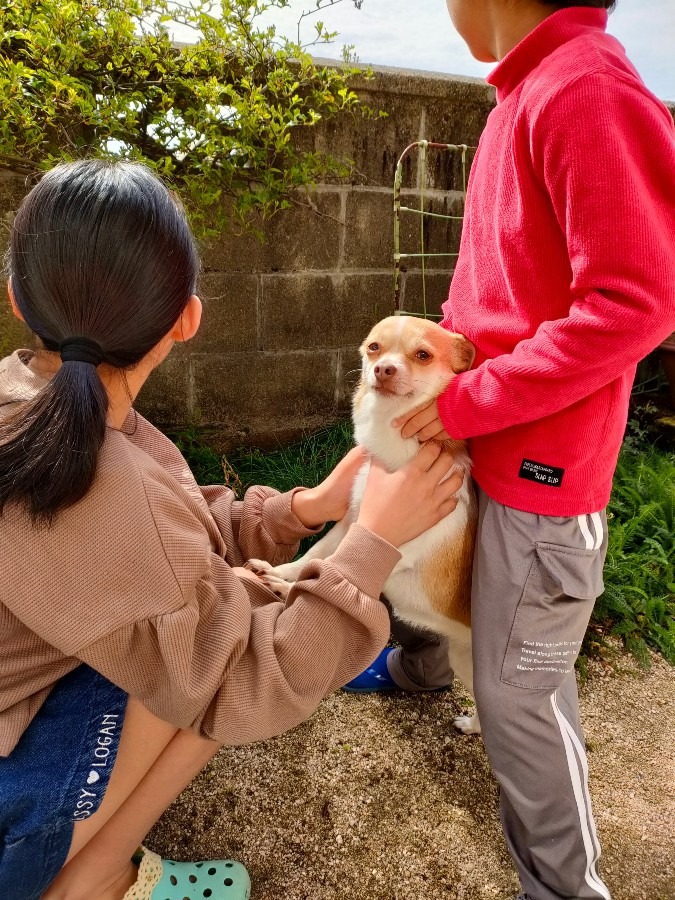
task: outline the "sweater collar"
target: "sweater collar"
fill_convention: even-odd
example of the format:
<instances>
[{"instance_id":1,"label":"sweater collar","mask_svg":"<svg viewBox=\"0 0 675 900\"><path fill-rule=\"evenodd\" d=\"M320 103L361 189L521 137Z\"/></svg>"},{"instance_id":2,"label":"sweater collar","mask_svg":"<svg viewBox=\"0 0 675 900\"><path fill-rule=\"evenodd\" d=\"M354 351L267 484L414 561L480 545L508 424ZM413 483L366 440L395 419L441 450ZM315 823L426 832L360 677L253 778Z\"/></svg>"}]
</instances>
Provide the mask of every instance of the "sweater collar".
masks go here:
<instances>
[{"instance_id":1,"label":"sweater collar","mask_svg":"<svg viewBox=\"0 0 675 900\"><path fill-rule=\"evenodd\" d=\"M526 77L539 66L542 61L559 47L582 34L606 30L608 15L606 9L586 7L570 7L554 12L545 19L511 50L498 64L487 77L487 82L496 88L498 104L503 102Z\"/></svg>"}]
</instances>

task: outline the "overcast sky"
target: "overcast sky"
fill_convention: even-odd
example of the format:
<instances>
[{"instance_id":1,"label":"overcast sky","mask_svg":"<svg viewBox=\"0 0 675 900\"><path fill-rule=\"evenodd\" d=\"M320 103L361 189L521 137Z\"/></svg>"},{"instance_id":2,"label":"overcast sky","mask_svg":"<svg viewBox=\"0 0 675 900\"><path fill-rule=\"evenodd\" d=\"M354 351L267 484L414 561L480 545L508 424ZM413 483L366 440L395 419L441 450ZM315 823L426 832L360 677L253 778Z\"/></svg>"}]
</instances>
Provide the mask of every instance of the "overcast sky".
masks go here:
<instances>
[{"instance_id":1,"label":"overcast sky","mask_svg":"<svg viewBox=\"0 0 675 900\"><path fill-rule=\"evenodd\" d=\"M317 15L305 18L302 23L301 38L304 44L312 39L314 21L320 17L332 31L340 32L335 45L318 47L317 56L339 58L342 44L353 44L361 62L485 77L492 66L476 62L469 54L450 22L444 0L363 0L362 8L357 11L352 0L341 0ZM609 31L620 40L648 87L662 99L675 100L675 0L618 0L617 9L610 15ZM302 11L316 8L316 0L291 0L289 9L275 11L271 17L279 30L293 37L297 36L297 23Z\"/></svg>"}]
</instances>

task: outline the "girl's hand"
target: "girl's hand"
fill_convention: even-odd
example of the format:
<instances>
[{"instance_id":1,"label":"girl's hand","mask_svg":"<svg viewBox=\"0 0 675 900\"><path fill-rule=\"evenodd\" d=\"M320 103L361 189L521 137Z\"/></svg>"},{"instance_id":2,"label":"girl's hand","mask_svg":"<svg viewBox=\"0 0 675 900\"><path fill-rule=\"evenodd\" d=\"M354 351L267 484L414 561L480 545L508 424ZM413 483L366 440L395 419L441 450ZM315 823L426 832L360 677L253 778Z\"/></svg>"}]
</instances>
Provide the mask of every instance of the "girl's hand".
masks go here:
<instances>
[{"instance_id":1,"label":"girl's hand","mask_svg":"<svg viewBox=\"0 0 675 900\"><path fill-rule=\"evenodd\" d=\"M450 436L446 431L441 421L438 411L437 401L434 399L431 403L421 409L397 418L392 421L392 427L401 428L401 435L405 438L417 437L420 443L431 440L438 441L451 440Z\"/></svg>"},{"instance_id":2,"label":"girl's hand","mask_svg":"<svg viewBox=\"0 0 675 900\"><path fill-rule=\"evenodd\" d=\"M454 463L453 456L433 441L422 445L416 456L407 465L390 474L376 462L372 462L357 522L397 547L414 539L437 523L456 508L457 500L454 495L463 484L463 474L456 473L446 478Z\"/></svg>"},{"instance_id":3,"label":"girl's hand","mask_svg":"<svg viewBox=\"0 0 675 900\"><path fill-rule=\"evenodd\" d=\"M315 528L329 521L339 521L344 517L348 510L354 478L369 457L362 447L355 447L343 458L323 482L314 488L297 492L292 499L292 511L306 528Z\"/></svg>"},{"instance_id":4,"label":"girl's hand","mask_svg":"<svg viewBox=\"0 0 675 900\"><path fill-rule=\"evenodd\" d=\"M263 583L261 578L254 572L248 569L241 567L232 567L232 571L235 575L241 579L245 579L257 581Z\"/></svg>"}]
</instances>

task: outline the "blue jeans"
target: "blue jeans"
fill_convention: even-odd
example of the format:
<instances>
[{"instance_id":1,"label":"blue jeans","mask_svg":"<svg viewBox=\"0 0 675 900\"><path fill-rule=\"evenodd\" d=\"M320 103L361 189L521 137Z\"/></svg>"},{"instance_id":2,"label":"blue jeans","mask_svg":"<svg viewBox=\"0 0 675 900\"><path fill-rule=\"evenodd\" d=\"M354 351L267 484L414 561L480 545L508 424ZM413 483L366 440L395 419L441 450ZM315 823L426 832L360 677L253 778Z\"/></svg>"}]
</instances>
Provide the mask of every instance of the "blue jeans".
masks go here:
<instances>
[{"instance_id":1,"label":"blue jeans","mask_svg":"<svg viewBox=\"0 0 675 900\"><path fill-rule=\"evenodd\" d=\"M83 663L71 673L59 680L9 756L0 759L0 897L15 900L38 900L62 868L70 848L75 821L86 819L99 809L115 762L129 695Z\"/></svg>"}]
</instances>

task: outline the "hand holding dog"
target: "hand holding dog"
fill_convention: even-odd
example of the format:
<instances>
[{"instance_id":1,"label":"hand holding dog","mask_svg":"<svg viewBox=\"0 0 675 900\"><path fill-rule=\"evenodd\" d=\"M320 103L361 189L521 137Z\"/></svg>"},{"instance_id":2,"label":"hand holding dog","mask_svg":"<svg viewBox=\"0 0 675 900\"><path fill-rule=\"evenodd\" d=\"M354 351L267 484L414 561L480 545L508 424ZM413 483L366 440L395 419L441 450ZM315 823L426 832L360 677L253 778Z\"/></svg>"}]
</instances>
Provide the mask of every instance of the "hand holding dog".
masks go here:
<instances>
[{"instance_id":1,"label":"hand holding dog","mask_svg":"<svg viewBox=\"0 0 675 900\"><path fill-rule=\"evenodd\" d=\"M402 437L407 438L416 437L420 443L431 440L438 441L451 440L450 436L446 431L440 418L436 398L431 403L417 410L395 419L391 422L393 426L401 429Z\"/></svg>"},{"instance_id":2,"label":"hand holding dog","mask_svg":"<svg viewBox=\"0 0 675 900\"><path fill-rule=\"evenodd\" d=\"M343 518L347 512L355 477L368 458L367 452L361 447L355 447L342 459L327 477L317 487L296 493L292 502L292 510L302 524L309 528L317 527L329 521L337 522Z\"/></svg>"},{"instance_id":3,"label":"hand holding dog","mask_svg":"<svg viewBox=\"0 0 675 900\"><path fill-rule=\"evenodd\" d=\"M241 579L246 579L261 582L259 583L264 583L260 577L256 573L249 569L242 567L232 567L232 572L236 575Z\"/></svg>"},{"instance_id":4,"label":"hand holding dog","mask_svg":"<svg viewBox=\"0 0 675 900\"><path fill-rule=\"evenodd\" d=\"M435 525L456 508L457 500L455 494L463 484L463 474L457 473L447 477L454 464L454 457L433 441L423 445L415 457L403 467L394 472L389 472L376 462L372 462L357 522L398 548L417 537Z\"/></svg>"}]
</instances>

